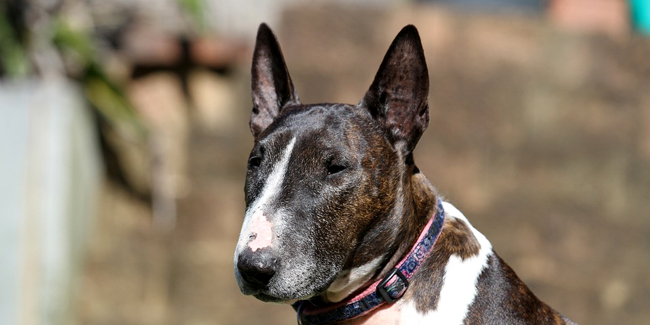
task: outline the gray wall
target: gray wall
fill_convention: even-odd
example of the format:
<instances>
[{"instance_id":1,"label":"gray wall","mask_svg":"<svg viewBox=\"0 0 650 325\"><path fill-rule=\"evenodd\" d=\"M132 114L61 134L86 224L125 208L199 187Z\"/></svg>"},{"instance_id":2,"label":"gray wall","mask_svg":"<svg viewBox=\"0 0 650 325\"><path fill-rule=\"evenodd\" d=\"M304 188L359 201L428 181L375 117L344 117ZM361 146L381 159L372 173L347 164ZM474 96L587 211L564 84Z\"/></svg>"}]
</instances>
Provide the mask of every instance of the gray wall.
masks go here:
<instances>
[{"instance_id":1,"label":"gray wall","mask_svg":"<svg viewBox=\"0 0 650 325\"><path fill-rule=\"evenodd\" d=\"M95 204L101 177L100 163L93 122L78 89L70 85L66 80L50 79L44 81L35 80L0 84L0 201L0 257L3 262L0 274L0 324L70 324L72 297L95 212Z\"/></svg>"}]
</instances>

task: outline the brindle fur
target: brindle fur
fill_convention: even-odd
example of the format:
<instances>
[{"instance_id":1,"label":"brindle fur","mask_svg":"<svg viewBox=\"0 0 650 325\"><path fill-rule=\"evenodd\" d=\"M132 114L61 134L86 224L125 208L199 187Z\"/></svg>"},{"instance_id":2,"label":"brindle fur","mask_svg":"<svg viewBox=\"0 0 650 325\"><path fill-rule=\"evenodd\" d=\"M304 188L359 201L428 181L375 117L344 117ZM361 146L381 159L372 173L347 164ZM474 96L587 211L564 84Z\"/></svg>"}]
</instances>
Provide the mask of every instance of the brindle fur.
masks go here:
<instances>
[{"instance_id":1,"label":"brindle fur","mask_svg":"<svg viewBox=\"0 0 650 325\"><path fill-rule=\"evenodd\" d=\"M304 280L291 291L272 293L259 289L254 293L257 298L266 301L284 302L306 296L317 297L325 291L340 271L363 265L380 256L384 260L371 281L383 278L410 249L428 220L436 211L436 190L414 164L413 150L429 122L428 98L429 80L423 49L416 28L408 25L400 32L391 45L370 88L357 106L331 103L305 105L300 102L277 41L269 28L262 23L258 33L252 68L253 108L249 127L256 140L250 158L245 190L247 206L256 199L265 183L264 177L279 159L283 148L294 137L296 141L289 163L290 169L277 201L277 208L285 209L294 231L287 234L277 248L263 248L261 254L272 254L284 263L292 264L294 252L309 249L309 243L317 243L315 262L324 261L313 274L304 274ZM565 324L564 318L537 298L496 254L492 254L478 281L478 292L465 320L465 324ZM445 224L434 250L411 280L410 288L402 299L414 301L418 311L424 313L436 309L444 279L446 262L453 253L464 260L478 254L480 245L465 221L450 218ZM343 172L328 173L339 166Z\"/></svg>"}]
</instances>

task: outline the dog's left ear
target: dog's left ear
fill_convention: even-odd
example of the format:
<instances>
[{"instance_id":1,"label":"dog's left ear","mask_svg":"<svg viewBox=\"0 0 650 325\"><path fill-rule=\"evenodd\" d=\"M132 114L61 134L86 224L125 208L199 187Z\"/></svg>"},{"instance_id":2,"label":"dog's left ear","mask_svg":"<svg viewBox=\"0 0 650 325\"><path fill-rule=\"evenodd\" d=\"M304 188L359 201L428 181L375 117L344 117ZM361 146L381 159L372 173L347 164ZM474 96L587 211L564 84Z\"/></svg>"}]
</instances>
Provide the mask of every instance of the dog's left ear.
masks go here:
<instances>
[{"instance_id":1,"label":"dog's left ear","mask_svg":"<svg viewBox=\"0 0 650 325\"><path fill-rule=\"evenodd\" d=\"M277 116L283 107L301 103L291 79L277 39L267 24L262 23L259 27L255 46L251 71L252 78L251 82L252 90L253 107L250 122L250 128L253 135L256 138L270 125Z\"/></svg>"},{"instance_id":2,"label":"dog's left ear","mask_svg":"<svg viewBox=\"0 0 650 325\"><path fill-rule=\"evenodd\" d=\"M409 156L429 123L428 97L429 85L428 71L418 31L413 25L408 25L401 30L390 46L383 60L372 84L362 100L357 106L361 108L365 107L384 130L392 144L401 151L404 158Z\"/></svg>"}]
</instances>

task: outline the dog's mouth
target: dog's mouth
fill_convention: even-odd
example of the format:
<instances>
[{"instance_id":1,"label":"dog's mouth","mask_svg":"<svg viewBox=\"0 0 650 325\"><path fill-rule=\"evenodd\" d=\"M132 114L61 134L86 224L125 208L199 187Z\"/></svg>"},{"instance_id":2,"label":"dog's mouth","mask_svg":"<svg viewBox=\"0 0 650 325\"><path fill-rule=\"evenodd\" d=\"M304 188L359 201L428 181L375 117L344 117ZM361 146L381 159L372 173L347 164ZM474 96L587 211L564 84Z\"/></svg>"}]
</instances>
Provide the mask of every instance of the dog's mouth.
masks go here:
<instances>
[{"instance_id":1,"label":"dog's mouth","mask_svg":"<svg viewBox=\"0 0 650 325\"><path fill-rule=\"evenodd\" d=\"M275 295L271 292L267 290L260 290L258 291L244 293L247 295L251 295L257 299L264 302L282 304L292 304L298 301L311 299L318 295L317 293L296 297L284 297Z\"/></svg>"},{"instance_id":2,"label":"dog's mouth","mask_svg":"<svg viewBox=\"0 0 650 325\"><path fill-rule=\"evenodd\" d=\"M271 288L267 287L261 288L253 288L247 284L244 283L240 288L241 292L246 295L252 296L261 301L265 302L283 304L292 304L298 301L305 300L309 300L325 292L329 285L333 280L331 281L326 281L326 284L310 290L305 290L295 289L294 293L284 292L276 292Z\"/></svg>"},{"instance_id":3,"label":"dog's mouth","mask_svg":"<svg viewBox=\"0 0 650 325\"><path fill-rule=\"evenodd\" d=\"M240 282L240 291L245 295L252 296L264 302L283 304L291 304L299 300L304 300L313 297L313 295L302 297L288 297L279 295L271 290L267 286L263 288L254 288L249 284L245 282Z\"/></svg>"},{"instance_id":4,"label":"dog's mouth","mask_svg":"<svg viewBox=\"0 0 650 325\"><path fill-rule=\"evenodd\" d=\"M265 293L259 292L252 295L259 300L266 302L278 303L282 303L283 301L283 299L272 296Z\"/></svg>"},{"instance_id":5,"label":"dog's mouth","mask_svg":"<svg viewBox=\"0 0 650 325\"><path fill-rule=\"evenodd\" d=\"M254 297L261 301L270 303L287 304L292 304L296 302L296 301L308 299L308 298L291 299L281 298L276 297L268 294L260 292L260 293L253 294Z\"/></svg>"}]
</instances>

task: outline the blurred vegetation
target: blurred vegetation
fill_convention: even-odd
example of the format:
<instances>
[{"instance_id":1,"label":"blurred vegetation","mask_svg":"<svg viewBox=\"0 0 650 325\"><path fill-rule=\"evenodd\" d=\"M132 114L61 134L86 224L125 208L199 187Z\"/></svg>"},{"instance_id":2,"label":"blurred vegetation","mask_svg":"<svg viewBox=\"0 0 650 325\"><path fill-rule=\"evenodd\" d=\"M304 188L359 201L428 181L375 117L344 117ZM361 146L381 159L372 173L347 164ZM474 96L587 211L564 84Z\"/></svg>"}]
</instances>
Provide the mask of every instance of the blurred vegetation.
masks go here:
<instances>
[{"instance_id":1,"label":"blurred vegetation","mask_svg":"<svg viewBox=\"0 0 650 325\"><path fill-rule=\"evenodd\" d=\"M54 31L52 42L64 57L74 57L74 63L79 71L78 74L67 73L73 78L80 82L87 100L91 106L100 114L121 134L130 138L142 139L146 134L145 129L139 119L132 104L125 94L124 88L109 77L100 62L91 37L86 31L73 29L64 19L59 18L54 21Z\"/></svg>"},{"instance_id":2,"label":"blurred vegetation","mask_svg":"<svg viewBox=\"0 0 650 325\"><path fill-rule=\"evenodd\" d=\"M15 78L23 77L29 74L29 65L24 47L20 38L21 22L16 20L17 17L13 15L9 12L9 2L0 3L0 76L6 74L8 77Z\"/></svg>"},{"instance_id":3,"label":"blurred vegetation","mask_svg":"<svg viewBox=\"0 0 650 325\"><path fill-rule=\"evenodd\" d=\"M45 67L36 68L33 60L35 47L30 41L35 39L44 40L45 46L54 48L61 61L72 64L67 65L64 72L68 78L79 83L91 107L104 118L123 135L133 138L143 139L146 133L132 105L126 96L123 87L108 76L104 68L98 59L99 55L89 31L79 28L73 28L65 15L59 13L59 10L39 10L38 3L21 0L0 3L0 78L9 79L19 79L39 77ZM29 25L25 18L30 10L38 10L41 15L46 13L50 16L40 20L45 26L38 29L52 32L48 35L32 35L33 30Z\"/></svg>"},{"instance_id":4,"label":"blurred vegetation","mask_svg":"<svg viewBox=\"0 0 650 325\"><path fill-rule=\"evenodd\" d=\"M192 25L198 28L200 32L204 32L207 26L207 23L205 15L205 4L204 0L177 0L180 6L187 14L192 22Z\"/></svg>"},{"instance_id":5,"label":"blurred vegetation","mask_svg":"<svg viewBox=\"0 0 650 325\"><path fill-rule=\"evenodd\" d=\"M78 85L96 122L99 144L105 165L108 178L131 194L146 201L150 201L150 195L134 188L128 178L121 160L121 147L136 147L141 154L148 155L148 131L125 92L124 85L110 76L101 60L102 56L96 44L99 40L92 24L79 24L71 14L66 14L64 8L67 3L59 2L48 7L38 2L18 0L0 2L0 80L14 81L28 79L35 79L47 82L64 78Z\"/></svg>"}]
</instances>

